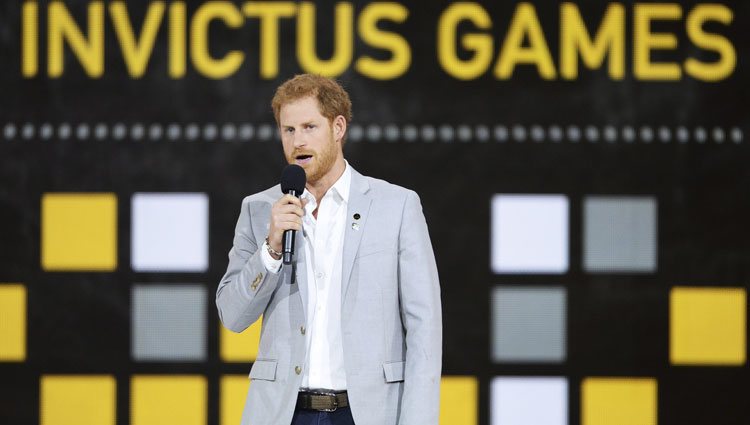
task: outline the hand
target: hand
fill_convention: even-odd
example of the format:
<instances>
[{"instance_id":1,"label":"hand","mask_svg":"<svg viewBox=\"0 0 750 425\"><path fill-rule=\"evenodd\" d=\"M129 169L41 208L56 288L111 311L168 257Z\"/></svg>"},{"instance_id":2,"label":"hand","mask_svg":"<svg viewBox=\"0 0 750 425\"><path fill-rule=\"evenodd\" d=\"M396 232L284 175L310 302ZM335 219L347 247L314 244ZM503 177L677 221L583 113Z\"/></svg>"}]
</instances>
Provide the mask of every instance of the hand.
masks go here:
<instances>
[{"instance_id":1,"label":"hand","mask_svg":"<svg viewBox=\"0 0 750 425\"><path fill-rule=\"evenodd\" d=\"M282 240L284 231L289 230L300 230L302 226L302 218L304 215L304 207L307 203L298 198L287 193L272 205L271 216L268 238L270 247L276 251L282 251Z\"/></svg>"}]
</instances>

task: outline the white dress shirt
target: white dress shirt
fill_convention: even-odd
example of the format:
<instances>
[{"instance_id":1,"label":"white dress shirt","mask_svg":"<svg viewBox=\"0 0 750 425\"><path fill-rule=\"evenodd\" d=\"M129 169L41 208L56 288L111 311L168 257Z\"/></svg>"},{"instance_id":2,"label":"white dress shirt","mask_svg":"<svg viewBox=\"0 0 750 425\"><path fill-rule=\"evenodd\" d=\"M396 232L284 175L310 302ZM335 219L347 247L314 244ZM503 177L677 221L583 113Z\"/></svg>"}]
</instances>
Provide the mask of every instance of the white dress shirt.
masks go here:
<instances>
[{"instance_id":1,"label":"white dress shirt","mask_svg":"<svg viewBox=\"0 0 750 425\"><path fill-rule=\"evenodd\" d=\"M347 162L343 174L325 194L318 205L313 195L306 190L302 193L301 198L307 200L303 222L304 245L309 289L308 296L307 325L305 335L307 347L307 367L303 367L302 389L315 389L346 390L346 385L341 328L341 302L342 256L349 192L351 181L351 170ZM267 270L277 274L281 265L281 260L272 259L264 245L261 255ZM312 215L317 207L317 219Z\"/></svg>"}]
</instances>

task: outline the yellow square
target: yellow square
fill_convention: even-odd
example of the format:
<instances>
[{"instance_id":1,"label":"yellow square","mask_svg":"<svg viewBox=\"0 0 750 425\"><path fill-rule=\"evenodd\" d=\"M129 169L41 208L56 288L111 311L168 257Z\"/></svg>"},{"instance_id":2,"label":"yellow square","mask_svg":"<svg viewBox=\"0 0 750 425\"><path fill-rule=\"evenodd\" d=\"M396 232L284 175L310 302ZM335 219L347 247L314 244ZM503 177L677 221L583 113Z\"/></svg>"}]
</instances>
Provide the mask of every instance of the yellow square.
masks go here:
<instances>
[{"instance_id":1,"label":"yellow square","mask_svg":"<svg viewBox=\"0 0 750 425\"><path fill-rule=\"evenodd\" d=\"M478 382L476 377L470 376L444 376L441 381L440 396L440 424L445 425L453 425L457 424L466 425L474 425L478 423Z\"/></svg>"},{"instance_id":2,"label":"yellow square","mask_svg":"<svg viewBox=\"0 0 750 425\"><path fill-rule=\"evenodd\" d=\"M581 397L582 425L657 425L657 380L652 378L585 378L582 383Z\"/></svg>"},{"instance_id":3,"label":"yellow square","mask_svg":"<svg viewBox=\"0 0 750 425\"><path fill-rule=\"evenodd\" d=\"M220 356L223 362L253 362L257 357L259 346L261 331L262 315L256 322L240 333L236 333L229 330L220 324Z\"/></svg>"},{"instance_id":4,"label":"yellow square","mask_svg":"<svg viewBox=\"0 0 750 425\"><path fill-rule=\"evenodd\" d=\"M114 271L117 265L117 197L111 193L47 193L42 196L41 257L42 268L47 271Z\"/></svg>"},{"instance_id":5,"label":"yellow square","mask_svg":"<svg viewBox=\"0 0 750 425\"><path fill-rule=\"evenodd\" d=\"M20 284L0 284L0 362L20 362L26 360L26 320L27 296L25 286Z\"/></svg>"},{"instance_id":6,"label":"yellow square","mask_svg":"<svg viewBox=\"0 0 750 425\"><path fill-rule=\"evenodd\" d=\"M106 375L45 375L41 377L40 406L41 425L114 425L116 421L116 382L113 376Z\"/></svg>"},{"instance_id":7,"label":"yellow square","mask_svg":"<svg viewBox=\"0 0 750 425\"><path fill-rule=\"evenodd\" d=\"M131 378L131 425L205 425L207 421L207 383L205 377L196 375L136 375Z\"/></svg>"},{"instance_id":8,"label":"yellow square","mask_svg":"<svg viewBox=\"0 0 750 425\"><path fill-rule=\"evenodd\" d=\"M241 418L245 403L248 389L250 384L250 380L247 375L226 375L221 377L220 384L220 425L235 425L240 424Z\"/></svg>"},{"instance_id":9,"label":"yellow square","mask_svg":"<svg viewBox=\"0 0 750 425\"><path fill-rule=\"evenodd\" d=\"M670 363L677 365L712 365L735 366L743 365L746 360L746 330L747 298L745 288L674 287L670 293Z\"/></svg>"}]
</instances>

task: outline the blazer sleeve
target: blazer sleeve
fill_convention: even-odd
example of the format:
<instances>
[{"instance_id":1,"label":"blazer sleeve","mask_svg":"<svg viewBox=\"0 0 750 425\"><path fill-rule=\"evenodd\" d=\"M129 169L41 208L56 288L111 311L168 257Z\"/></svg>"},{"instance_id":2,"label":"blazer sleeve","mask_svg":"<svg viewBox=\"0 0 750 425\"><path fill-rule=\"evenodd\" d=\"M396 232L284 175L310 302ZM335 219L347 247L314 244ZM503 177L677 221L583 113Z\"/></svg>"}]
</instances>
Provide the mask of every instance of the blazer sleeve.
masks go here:
<instances>
[{"instance_id":1,"label":"blazer sleeve","mask_svg":"<svg viewBox=\"0 0 750 425\"><path fill-rule=\"evenodd\" d=\"M236 225L232 248L228 255L229 261L227 269L219 284L216 294L216 302L220 319L224 326L233 332L241 332L256 321L266 308L279 282L280 273L272 273L267 271L262 260L257 238L253 231L250 196L243 200L239 217Z\"/></svg>"},{"instance_id":2,"label":"blazer sleeve","mask_svg":"<svg viewBox=\"0 0 750 425\"><path fill-rule=\"evenodd\" d=\"M442 360L442 317L439 279L433 251L419 197L415 192L409 191L405 202L399 237L398 273L401 313L406 335L406 351L404 385L399 423L406 425L415 424L438 425L439 415L439 401Z\"/></svg>"}]
</instances>

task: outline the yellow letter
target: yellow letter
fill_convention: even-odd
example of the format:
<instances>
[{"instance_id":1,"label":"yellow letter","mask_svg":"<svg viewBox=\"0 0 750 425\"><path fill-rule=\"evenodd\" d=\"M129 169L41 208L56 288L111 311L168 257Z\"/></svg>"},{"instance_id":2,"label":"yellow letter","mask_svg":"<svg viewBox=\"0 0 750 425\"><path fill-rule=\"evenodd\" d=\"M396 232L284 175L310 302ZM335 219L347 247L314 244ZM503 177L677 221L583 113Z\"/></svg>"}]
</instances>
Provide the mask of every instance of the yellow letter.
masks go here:
<instances>
[{"instance_id":1,"label":"yellow letter","mask_svg":"<svg viewBox=\"0 0 750 425\"><path fill-rule=\"evenodd\" d=\"M551 56L533 5L529 3L520 3L517 7L507 34L500 52L498 62L494 70L495 76L500 79L507 79L511 77L516 65L520 63L536 64L542 78L549 80L556 78L556 73ZM522 47L524 36L528 36L529 47Z\"/></svg>"},{"instance_id":2,"label":"yellow letter","mask_svg":"<svg viewBox=\"0 0 750 425\"><path fill-rule=\"evenodd\" d=\"M88 23L89 41L84 38L80 30L70 15L64 3L60 1L54 1L49 5L48 14L48 72L50 77L55 78L59 77L63 74L64 66L64 50L63 41L67 40L74 54L79 60L85 71L90 77L97 78L102 76L104 68L104 17L102 1L95 1L90 3L88 9Z\"/></svg>"},{"instance_id":3,"label":"yellow letter","mask_svg":"<svg viewBox=\"0 0 750 425\"><path fill-rule=\"evenodd\" d=\"M582 60L589 69L595 69L601 66L608 51L609 51L609 77L615 80L621 80L624 75L624 23L625 15L623 5L616 3L610 4L596 34L593 43L590 37L576 3L563 3L560 18L561 25L560 48L560 74L567 79L575 79L578 75L578 52Z\"/></svg>"},{"instance_id":4,"label":"yellow letter","mask_svg":"<svg viewBox=\"0 0 750 425\"><path fill-rule=\"evenodd\" d=\"M22 23L23 27L22 38L22 75L27 78L36 76L38 69L38 6L36 2L27 1L23 5L23 9L22 13L23 19Z\"/></svg>"},{"instance_id":5,"label":"yellow letter","mask_svg":"<svg viewBox=\"0 0 750 425\"><path fill-rule=\"evenodd\" d=\"M304 2L299 5L297 35L297 56L301 67L305 72L318 74L329 77L335 77L344 72L352 61L353 39L353 9L351 4L343 2L337 4L335 10L335 18L334 51L330 60L321 60L316 53L316 12L314 3Z\"/></svg>"},{"instance_id":6,"label":"yellow letter","mask_svg":"<svg viewBox=\"0 0 750 425\"><path fill-rule=\"evenodd\" d=\"M163 17L165 6L163 2L152 2L149 6L141 31L140 39L136 42L126 5L121 1L115 1L110 4L110 12L113 22L115 31L123 53L124 61L132 78L140 78L143 74L150 58L161 21Z\"/></svg>"},{"instance_id":7,"label":"yellow letter","mask_svg":"<svg viewBox=\"0 0 750 425\"><path fill-rule=\"evenodd\" d=\"M674 4L635 4L634 9L634 74L636 78L644 80L679 80L681 76L681 70L678 64L672 63L652 63L650 56L651 50L658 49L666 50L676 48L678 44L677 39L674 34L664 33L651 33L650 24L653 19L666 19L675 20L680 19L682 13L680 5Z\"/></svg>"},{"instance_id":8,"label":"yellow letter","mask_svg":"<svg viewBox=\"0 0 750 425\"><path fill-rule=\"evenodd\" d=\"M687 19L687 32L690 39L698 46L708 50L716 51L721 58L715 63L705 63L689 57L685 63L685 69L688 74L697 79L713 82L724 79L733 73L736 65L736 53L734 47L729 40L719 35L710 35L704 32L702 26L706 21L715 20L727 25L733 21L733 13L727 6L716 4L705 4L694 7Z\"/></svg>"},{"instance_id":9,"label":"yellow letter","mask_svg":"<svg viewBox=\"0 0 750 425\"><path fill-rule=\"evenodd\" d=\"M184 2L179 1L171 4L169 12L170 13L169 48L169 74L171 78L176 79L185 76L186 60L186 8Z\"/></svg>"},{"instance_id":10,"label":"yellow letter","mask_svg":"<svg viewBox=\"0 0 750 425\"><path fill-rule=\"evenodd\" d=\"M279 57L278 50L279 39L278 34L278 20L283 17L291 17L295 15L296 11L296 7L294 3L290 2L248 2L243 5L243 12L248 17L259 17L261 21L260 76L265 79L274 79L278 74Z\"/></svg>"},{"instance_id":11,"label":"yellow letter","mask_svg":"<svg viewBox=\"0 0 750 425\"><path fill-rule=\"evenodd\" d=\"M355 62L355 69L363 75L374 79L385 80L397 78L404 74L411 64L411 48L404 38L397 34L379 30L376 23L382 19L386 19L399 23L404 22L408 16L409 10L399 3L385 2L368 4L360 14L358 20L358 31L361 38L368 44L391 52L390 60L380 61L368 56L362 56Z\"/></svg>"},{"instance_id":12,"label":"yellow letter","mask_svg":"<svg viewBox=\"0 0 750 425\"><path fill-rule=\"evenodd\" d=\"M237 71L244 59L244 53L237 51L231 51L220 59L213 58L209 52L208 29L210 22L215 19L221 19L229 28L237 28L242 26L244 22L242 15L234 5L227 1L209 1L200 6L193 16L190 32L191 36L190 51L193 64L200 73L210 78L218 79L226 77Z\"/></svg>"},{"instance_id":13,"label":"yellow letter","mask_svg":"<svg viewBox=\"0 0 750 425\"><path fill-rule=\"evenodd\" d=\"M461 42L463 48L473 52L473 57L469 60L462 60L458 57L455 46L457 28L461 20L468 20L479 29L489 29L492 25L492 21L484 8L480 4L465 2L452 3L444 12L439 19L438 28L438 58L441 66L449 75L462 80L469 80L477 78L486 71L492 59L493 49L493 41L491 36L486 34L469 34L462 37Z\"/></svg>"}]
</instances>

